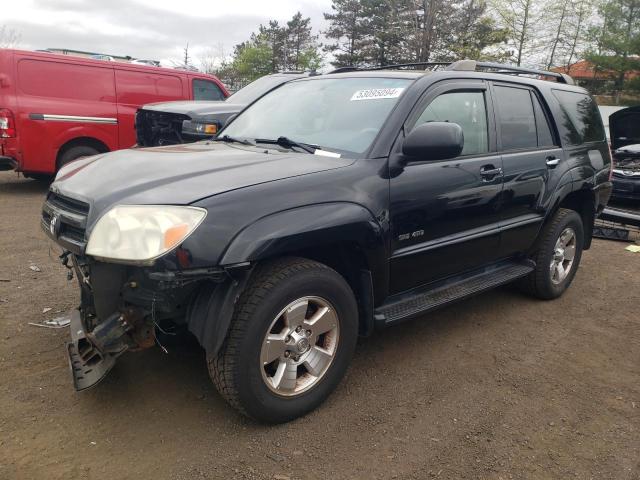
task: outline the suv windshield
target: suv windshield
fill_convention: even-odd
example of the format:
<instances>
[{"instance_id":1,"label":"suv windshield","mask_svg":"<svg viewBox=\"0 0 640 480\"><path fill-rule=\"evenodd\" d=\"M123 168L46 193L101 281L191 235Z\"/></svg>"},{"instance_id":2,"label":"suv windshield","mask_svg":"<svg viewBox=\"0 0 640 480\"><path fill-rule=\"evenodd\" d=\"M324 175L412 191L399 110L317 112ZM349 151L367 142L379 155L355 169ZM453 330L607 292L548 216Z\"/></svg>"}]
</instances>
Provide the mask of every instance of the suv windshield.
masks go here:
<instances>
[{"instance_id":1,"label":"suv windshield","mask_svg":"<svg viewBox=\"0 0 640 480\"><path fill-rule=\"evenodd\" d=\"M281 84L294 79L298 77L295 75L270 75L259 78L239 90L229 98L229 103L246 104L252 103L256 99L263 95L267 92Z\"/></svg>"},{"instance_id":2,"label":"suv windshield","mask_svg":"<svg viewBox=\"0 0 640 480\"><path fill-rule=\"evenodd\" d=\"M225 129L222 135L253 140L258 139L276 139L283 137L295 142L319 146L324 149L358 153L363 153L373 142L387 117L406 87L410 84L412 80L374 77L370 78L328 78L294 81L283 86L263 97L247 109Z\"/></svg>"}]
</instances>

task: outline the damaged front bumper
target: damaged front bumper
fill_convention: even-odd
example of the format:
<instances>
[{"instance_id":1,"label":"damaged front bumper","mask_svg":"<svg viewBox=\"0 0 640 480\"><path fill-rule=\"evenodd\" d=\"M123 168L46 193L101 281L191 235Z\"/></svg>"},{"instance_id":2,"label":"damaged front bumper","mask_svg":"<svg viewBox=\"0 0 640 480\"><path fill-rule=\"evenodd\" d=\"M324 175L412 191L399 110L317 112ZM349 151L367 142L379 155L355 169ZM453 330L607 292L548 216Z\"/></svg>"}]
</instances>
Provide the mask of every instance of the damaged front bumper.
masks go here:
<instances>
[{"instance_id":1,"label":"damaged front bumper","mask_svg":"<svg viewBox=\"0 0 640 480\"><path fill-rule=\"evenodd\" d=\"M249 268L237 268L231 272L221 268L181 270L176 271L103 263L67 251L61 256L62 262L77 278L81 291L81 302L79 307L71 313L70 332L72 341L66 345L75 390L81 391L98 384L114 366L118 357L127 351L143 350L157 344L156 329L185 327L194 334L202 346L209 352L216 351L224 339L237 298L249 275Z\"/></svg>"}]
</instances>

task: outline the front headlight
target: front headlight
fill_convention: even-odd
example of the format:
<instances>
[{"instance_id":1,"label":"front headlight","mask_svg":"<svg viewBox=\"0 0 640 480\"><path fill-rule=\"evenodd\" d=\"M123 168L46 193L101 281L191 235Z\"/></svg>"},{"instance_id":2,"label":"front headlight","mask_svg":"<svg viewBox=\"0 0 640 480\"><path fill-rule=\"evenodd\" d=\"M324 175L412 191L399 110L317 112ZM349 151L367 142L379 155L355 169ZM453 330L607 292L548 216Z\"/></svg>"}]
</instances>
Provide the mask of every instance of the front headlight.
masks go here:
<instances>
[{"instance_id":1,"label":"front headlight","mask_svg":"<svg viewBox=\"0 0 640 480\"><path fill-rule=\"evenodd\" d=\"M184 241L200 224L206 216L207 211L201 208L186 206L141 205L116 206L100 218L90 235L86 251L88 255L101 259L144 264L151 264L156 259L174 248Z\"/></svg>"}]
</instances>

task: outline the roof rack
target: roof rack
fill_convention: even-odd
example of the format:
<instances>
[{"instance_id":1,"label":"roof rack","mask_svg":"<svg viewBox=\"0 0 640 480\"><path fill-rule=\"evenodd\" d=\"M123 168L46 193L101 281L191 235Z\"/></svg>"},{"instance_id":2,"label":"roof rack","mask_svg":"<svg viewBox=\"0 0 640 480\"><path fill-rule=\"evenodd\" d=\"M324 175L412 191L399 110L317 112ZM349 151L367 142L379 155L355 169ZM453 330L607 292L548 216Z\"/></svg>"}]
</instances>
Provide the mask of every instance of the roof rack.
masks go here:
<instances>
[{"instance_id":1,"label":"roof rack","mask_svg":"<svg viewBox=\"0 0 640 480\"><path fill-rule=\"evenodd\" d=\"M563 83L571 85L575 84L573 78L568 75L563 73L532 69L491 62L480 62L473 60L461 60L453 62L419 62L398 64L367 68L361 68L353 66L340 67L327 73L331 74L356 71L365 71L395 69L401 69L407 67L423 66L426 70L429 67L446 67L445 70L456 71L473 71L484 70L493 73L516 75L526 74L548 77L552 77L559 83Z\"/></svg>"},{"instance_id":2,"label":"roof rack","mask_svg":"<svg viewBox=\"0 0 640 480\"><path fill-rule=\"evenodd\" d=\"M491 62L478 62L474 60L462 60L451 63L446 70L463 71L476 71L480 69L489 70L493 73L509 74L513 75L526 74L543 76L555 78L557 82L571 85L575 85L573 78L566 74L562 73L526 68Z\"/></svg>"}]
</instances>

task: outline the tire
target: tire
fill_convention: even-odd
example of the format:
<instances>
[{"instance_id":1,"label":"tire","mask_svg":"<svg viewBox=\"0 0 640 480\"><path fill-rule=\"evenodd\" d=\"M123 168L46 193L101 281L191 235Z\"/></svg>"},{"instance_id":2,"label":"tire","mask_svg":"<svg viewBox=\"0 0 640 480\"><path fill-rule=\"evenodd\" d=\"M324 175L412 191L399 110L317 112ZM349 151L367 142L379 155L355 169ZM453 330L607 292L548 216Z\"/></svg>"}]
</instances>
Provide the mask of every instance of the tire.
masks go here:
<instances>
[{"instance_id":1,"label":"tire","mask_svg":"<svg viewBox=\"0 0 640 480\"><path fill-rule=\"evenodd\" d=\"M90 146L83 145L79 145L70 148L65 151L60 157L57 163L57 168L58 170L68 163L74 160L84 157L96 155L100 153L99 151L94 148Z\"/></svg>"},{"instance_id":2,"label":"tire","mask_svg":"<svg viewBox=\"0 0 640 480\"><path fill-rule=\"evenodd\" d=\"M560 208L550 222L546 224L542 231L538 249L533 257L536 263L536 269L519 283L522 290L538 298L548 300L560 297L573 281L581 259L584 241L584 230L581 216L574 210ZM562 242L568 238L571 231L574 237L568 241L567 248L563 248L559 238L564 235ZM559 274L557 267L561 259L563 274ZM569 259L570 247L573 247L573 258L569 263ZM565 253L556 255L556 245Z\"/></svg>"},{"instance_id":3,"label":"tire","mask_svg":"<svg viewBox=\"0 0 640 480\"><path fill-rule=\"evenodd\" d=\"M245 290L238 300L227 337L218 355L206 355L209 373L217 389L230 405L251 418L268 423L282 423L299 417L318 407L335 388L345 374L356 345L358 326L357 304L352 291L342 276L323 264L302 258L283 258L258 266ZM331 360L327 360L327 355L321 355L322 361L315 362L321 346L324 352L331 352ZM292 330L301 318L307 319L302 323L309 329ZM278 373L280 368L288 370L296 381L287 381L289 376ZM275 348L267 345L267 335L284 339L272 342ZM271 363L272 351L281 352L283 346L289 349L279 354ZM323 334L318 333L329 326L334 328ZM316 318L324 320L311 324L307 321ZM316 324L318 335L311 330ZM303 337L309 335L306 346Z\"/></svg>"}]
</instances>

